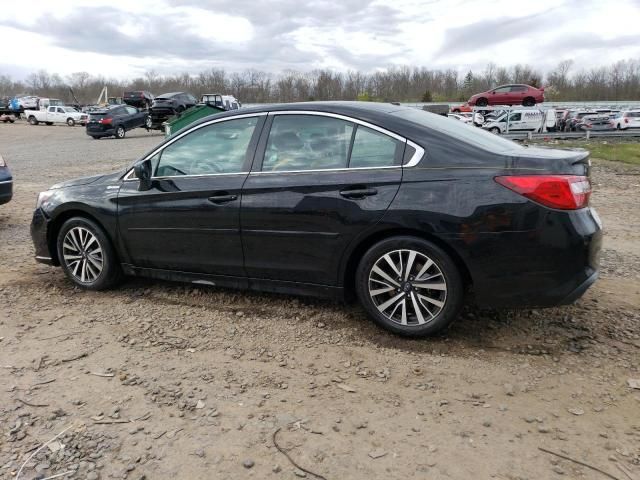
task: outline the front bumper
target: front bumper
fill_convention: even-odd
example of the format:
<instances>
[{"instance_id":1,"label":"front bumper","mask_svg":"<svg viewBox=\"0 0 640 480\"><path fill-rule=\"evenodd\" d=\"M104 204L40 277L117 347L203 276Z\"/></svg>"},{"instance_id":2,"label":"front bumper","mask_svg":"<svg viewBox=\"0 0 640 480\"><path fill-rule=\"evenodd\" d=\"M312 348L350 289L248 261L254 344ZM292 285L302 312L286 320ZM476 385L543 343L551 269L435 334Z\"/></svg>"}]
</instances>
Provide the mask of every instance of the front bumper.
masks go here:
<instances>
[{"instance_id":1,"label":"front bumper","mask_svg":"<svg viewBox=\"0 0 640 480\"><path fill-rule=\"evenodd\" d=\"M34 211L30 228L31 235L35 250L35 258L37 262L44 263L50 265L56 265L58 264L55 256L51 253L47 235L49 220L40 207Z\"/></svg>"},{"instance_id":2,"label":"front bumper","mask_svg":"<svg viewBox=\"0 0 640 480\"><path fill-rule=\"evenodd\" d=\"M0 205L8 203L12 199L13 189L13 179L5 179L0 181Z\"/></svg>"}]
</instances>

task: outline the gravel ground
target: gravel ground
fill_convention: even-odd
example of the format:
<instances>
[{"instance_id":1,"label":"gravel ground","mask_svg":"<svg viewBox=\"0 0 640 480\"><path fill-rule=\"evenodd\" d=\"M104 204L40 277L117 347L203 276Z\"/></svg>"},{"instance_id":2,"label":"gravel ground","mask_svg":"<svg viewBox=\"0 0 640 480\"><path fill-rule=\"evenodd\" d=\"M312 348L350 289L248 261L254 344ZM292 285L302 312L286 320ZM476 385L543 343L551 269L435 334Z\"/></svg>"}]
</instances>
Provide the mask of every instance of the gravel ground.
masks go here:
<instances>
[{"instance_id":1,"label":"gravel ground","mask_svg":"<svg viewBox=\"0 0 640 480\"><path fill-rule=\"evenodd\" d=\"M619 164L595 162L593 203L604 220L606 232L602 277L576 305L546 310L482 311L468 307L446 335L421 341L400 339L373 326L358 307L293 297L256 294L135 279L110 292L85 292L73 287L58 269L34 263L28 227L37 192L60 180L118 169L160 142L163 137L140 130L129 133L125 140L91 140L80 127L15 125L0 124L0 152L10 164L16 183L14 200L0 210L0 478L14 478L27 459L19 479L45 478L70 471L60 478L95 479L299 478L354 479L422 478L437 479L602 479L603 474L539 449L544 448L598 468L619 479L640 479L640 294L640 169ZM286 455L309 472L294 467Z\"/></svg>"}]
</instances>

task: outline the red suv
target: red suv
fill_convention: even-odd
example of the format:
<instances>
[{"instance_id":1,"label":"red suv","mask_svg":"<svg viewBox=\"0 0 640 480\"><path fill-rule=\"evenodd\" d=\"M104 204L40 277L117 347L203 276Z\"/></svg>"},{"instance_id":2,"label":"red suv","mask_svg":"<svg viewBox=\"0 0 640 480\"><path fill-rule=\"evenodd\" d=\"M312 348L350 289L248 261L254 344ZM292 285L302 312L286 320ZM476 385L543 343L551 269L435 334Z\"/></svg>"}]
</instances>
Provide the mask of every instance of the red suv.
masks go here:
<instances>
[{"instance_id":1,"label":"red suv","mask_svg":"<svg viewBox=\"0 0 640 480\"><path fill-rule=\"evenodd\" d=\"M544 102L544 88L539 89L528 85L517 84L511 85L503 85L489 91L476 94L469 99L468 104L474 106L483 107L489 105L513 105L534 106L535 104Z\"/></svg>"}]
</instances>

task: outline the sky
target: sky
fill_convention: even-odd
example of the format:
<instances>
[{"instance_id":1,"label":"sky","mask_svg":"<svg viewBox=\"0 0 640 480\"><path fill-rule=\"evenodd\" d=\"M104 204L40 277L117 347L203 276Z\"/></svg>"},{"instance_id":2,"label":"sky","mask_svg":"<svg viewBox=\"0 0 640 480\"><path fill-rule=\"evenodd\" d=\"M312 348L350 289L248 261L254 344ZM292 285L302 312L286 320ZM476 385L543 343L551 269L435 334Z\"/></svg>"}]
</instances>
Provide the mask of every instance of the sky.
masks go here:
<instances>
[{"instance_id":1,"label":"sky","mask_svg":"<svg viewBox=\"0 0 640 480\"><path fill-rule=\"evenodd\" d=\"M573 59L575 69L608 65L616 61L640 57L640 0L539 0L524 2L509 0L344 0L322 1L288 0L263 1L259 0L2 0L0 20L0 72L19 80L40 69L63 75L81 71L122 79L133 78L151 70L164 74L185 72L194 73L211 68L239 71L250 68L275 73L287 70L308 71L319 68L371 72L401 65L481 71L490 61L504 67L523 62L546 72L564 59Z\"/></svg>"}]
</instances>

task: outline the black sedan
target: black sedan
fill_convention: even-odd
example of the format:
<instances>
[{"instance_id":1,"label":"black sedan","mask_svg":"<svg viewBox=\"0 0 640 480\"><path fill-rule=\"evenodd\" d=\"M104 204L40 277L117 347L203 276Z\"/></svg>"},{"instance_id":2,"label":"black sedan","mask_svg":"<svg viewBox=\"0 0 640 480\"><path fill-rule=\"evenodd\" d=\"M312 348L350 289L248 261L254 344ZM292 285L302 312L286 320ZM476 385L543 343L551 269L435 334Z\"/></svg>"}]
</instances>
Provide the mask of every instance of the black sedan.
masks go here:
<instances>
[{"instance_id":1,"label":"black sedan","mask_svg":"<svg viewBox=\"0 0 640 480\"><path fill-rule=\"evenodd\" d=\"M351 102L318 102L266 106L223 113L209 117L168 139L125 171L68 181L40 194L32 223L32 235L38 261L61 266L70 280L80 287L97 290L114 286L125 275L146 276L216 286L340 298L356 295L374 322L394 332L410 336L430 335L452 323L467 297L484 306L552 306L576 301L597 278L602 231L597 214L590 207L589 159L587 151L526 148L463 123L418 110L394 105Z\"/></svg>"},{"instance_id":2,"label":"black sedan","mask_svg":"<svg viewBox=\"0 0 640 480\"><path fill-rule=\"evenodd\" d=\"M126 105L116 105L107 108L90 112L88 122L86 126L86 134L95 139L112 136L117 139L121 139L125 137L127 131L135 128L142 127L149 128L150 124L149 116L146 111L142 111L134 107Z\"/></svg>"},{"instance_id":3,"label":"black sedan","mask_svg":"<svg viewBox=\"0 0 640 480\"><path fill-rule=\"evenodd\" d=\"M13 179L10 170L1 154L0 156L0 205L8 203L11 200L13 191Z\"/></svg>"}]
</instances>

